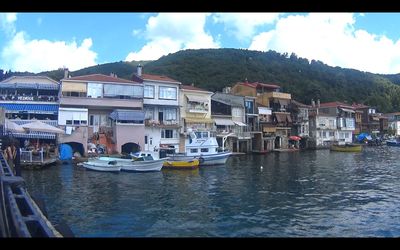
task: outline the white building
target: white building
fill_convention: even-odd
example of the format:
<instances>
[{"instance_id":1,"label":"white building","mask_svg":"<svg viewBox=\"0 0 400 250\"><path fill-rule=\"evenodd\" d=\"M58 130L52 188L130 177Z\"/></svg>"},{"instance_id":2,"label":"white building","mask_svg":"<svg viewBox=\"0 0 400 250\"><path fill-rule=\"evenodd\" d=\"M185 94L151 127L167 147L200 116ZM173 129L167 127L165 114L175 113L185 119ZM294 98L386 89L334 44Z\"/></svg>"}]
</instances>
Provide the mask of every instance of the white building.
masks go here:
<instances>
[{"instance_id":1,"label":"white building","mask_svg":"<svg viewBox=\"0 0 400 250\"><path fill-rule=\"evenodd\" d=\"M145 145L144 150L149 151L159 152L161 157L165 156L166 153L178 152L179 144L179 123L180 119L179 104L179 87L181 83L175 80L165 76L149 74L142 74L142 66L137 66L137 73L133 76L133 80L136 81L143 82L144 88L144 99L143 104L145 115Z\"/></svg>"}]
</instances>

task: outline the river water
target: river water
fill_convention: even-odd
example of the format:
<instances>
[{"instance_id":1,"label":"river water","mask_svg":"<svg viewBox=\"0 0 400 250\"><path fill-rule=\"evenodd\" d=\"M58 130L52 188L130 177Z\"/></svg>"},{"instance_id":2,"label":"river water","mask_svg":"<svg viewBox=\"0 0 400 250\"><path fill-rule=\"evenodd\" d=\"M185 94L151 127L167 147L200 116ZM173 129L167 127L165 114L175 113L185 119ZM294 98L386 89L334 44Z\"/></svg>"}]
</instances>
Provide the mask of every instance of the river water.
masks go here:
<instances>
[{"instance_id":1,"label":"river water","mask_svg":"<svg viewBox=\"0 0 400 250\"><path fill-rule=\"evenodd\" d=\"M112 173L89 171L79 166L69 165L52 166L42 170L31 171L26 170L22 173L27 185L29 193L44 198L49 219L54 223L65 221L77 237L400 237L400 148L382 146L365 148L362 153L343 153L324 150L284 153L272 153L265 155L246 155L230 157L225 165L205 167L195 170L163 170L159 172L137 173L128 172Z\"/></svg>"}]
</instances>

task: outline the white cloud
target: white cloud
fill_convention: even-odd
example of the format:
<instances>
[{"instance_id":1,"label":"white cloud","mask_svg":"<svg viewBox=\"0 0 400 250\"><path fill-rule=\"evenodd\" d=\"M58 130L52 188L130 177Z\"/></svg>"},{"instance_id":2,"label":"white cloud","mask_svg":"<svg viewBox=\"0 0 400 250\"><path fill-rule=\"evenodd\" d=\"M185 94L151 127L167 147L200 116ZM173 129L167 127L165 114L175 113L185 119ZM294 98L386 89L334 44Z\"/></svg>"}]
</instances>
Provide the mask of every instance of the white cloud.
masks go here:
<instances>
[{"instance_id":1,"label":"white cloud","mask_svg":"<svg viewBox=\"0 0 400 250\"><path fill-rule=\"evenodd\" d=\"M10 36L14 35L16 31L15 24L15 23L17 19L17 14L15 13L0 13L0 27L3 32L8 36Z\"/></svg>"},{"instance_id":2,"label":"white cloud","mask_svg":"<svg viewBox=\"0 0 400 250\"><path fill-rule=\"evenodd\" d=\"M348 13L337 13L333 14L325 13L313 13L308 15L292 15L278 20L275 29L255 35L248 49L261 51L274 50L283 53L295 53L300 57L311 59L319 60L331 66L338 66L346 68L351 68L374 73L400 73L400 40L396 42L391 40L385 36L371 34L364 30L356 30L354 27L355 21L355 15Z\"/></svg>"},{"instance_id":3,"label":"white cloud","mask_svg":"<svg viewBox=\"0 0 400 250\"><path fill-rule=\"evenodd\" d=\"M96 60L97 54L90 49L92 45L92 38L87 38L82 41L81 45L78 45L75 41L68 43L64 41L35 40L29 40L24 32L18 32L12 39L3 49L1 53L1 61L6 64L0 65L0 68L11 69L14 71L28 71L36 73L43 71L52 70L65 66L72 70L76 70L96 64Z\"/></svg>"},{"instance_id":4,"label":"white cloud","mask_svg":"<svg viewBox=\"0 0 400 250\"><path fill-rule=\"evenodd\" d=\"M232 32L235 37L240 41L244 41L252 37L256 31L257 27L268 24L272 24L278 19L281 14L277 13L219 13L213 15L214 23L223 23L225 26L225 31Z\"/></svg>"},{"instance_id":5,"label":"white cloud","mask_svg":"<svg viewBox=\"0 0 400 250\"><path fill-rule=\"evenodd\" d=\"M198 13L161 13L155 16L150 17L146 25L146 30L143 32L144 36L148 41L139 51L129 53L125 60L129 61L134 60L155 60L166 54L176 52L182 49L216 48L220 47L218 42L214 41L213 37L204 30L205 26L206 18L210 14Z\"/></svg>"}]
</instances>

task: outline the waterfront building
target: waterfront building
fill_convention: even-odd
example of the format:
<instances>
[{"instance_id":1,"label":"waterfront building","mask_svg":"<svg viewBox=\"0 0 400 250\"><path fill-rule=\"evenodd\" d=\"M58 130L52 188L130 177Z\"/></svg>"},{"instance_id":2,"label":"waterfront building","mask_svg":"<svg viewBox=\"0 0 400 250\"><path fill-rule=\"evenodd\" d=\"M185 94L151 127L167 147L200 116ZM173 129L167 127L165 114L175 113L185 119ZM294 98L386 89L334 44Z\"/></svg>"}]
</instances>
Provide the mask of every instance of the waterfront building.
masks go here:
<instances>
[{"instance_id":1,"label":"waterfront building","mask_svg":"<svg viewBox=\"0 0 400 250\"><path fill-rule=\"evenodd\" d=\"M386 132L392 135L399 136L400 136L400 112L394 112L392 113L387 113L383 115L383 116L387 118L389 131Z\"/></svg>"},{"instance_id":2,"label":"waterfront building","mask_svg":"<svg viewBox=\"0 0 400 250\"><path fill-rule=\"evenodd\" d=\"M361 120L360 133L367 133L376 135L386 133L387 131L388 125L387 121L388 123L387 117L383 116L383 114L382 113L378 113L375 107L369 106L362 104L353 104L352 106L354 107L356 111L361 113Z\"/></svg>"},{"instance_id":3,"label":"waterfront building","mask_svg":"<svg viewBox=\"0 0 400 250\"><path fill-rule=\"evenodd\" d=\"M0 82L0 107L4 108L5 112L5 118L19 125L23 125L38 120L52 126L58 126L59 96L59 92L60 84L54 80L44 76L13 76ZM20 145L24 145L25 140L30 140L36 143L38 139L42 142L52 144L56 144L57 135L53 133L31 131L28 133L13 133L13 137L20 139Z\"/></svg>"},{"instance_id":4,"label":"waterfront building","mask_svg":"<svg viewBox=\"0 0 400 250\"><path fill-rule=\"evenodd\" d=\"M247 82L239 82L232 86L231 91L232 94L244 96L250 96L255 97L256 103L259 113L259 129L263 132L260 140L256 134L254 138L255 141L253 149L254 148L260 151L269 151L275 149L284 148L288 148L288 138L291 132L292 121L290 113L287 109L291 101L291 94L281 92L281 86L274 84L268 84L256 82L251 83Z\"/></svg>"},{"instance_id":5,"label":"waterfront building","mask_svg":"<svg viewBox=\"0 0 400 250\"><path fill-rule=\"evenodd\" d=\"M144 96L143 104L145 115L145 123L144 142L145 140L144 150L148 151L157 152L161 158L166 156L166 154L178 152L180 139L179 135L180 121L179 95L180 90L179 87L182 83L166 76L142 73L142 66L138 64L137 73L133 75L133 81L141 82L144 87Z\"/></svg>"},{"instance_id":6,"label":"waterfront building","mask_svg":"<svg viewBox=\"0 0 400 250\"><path fill-rule=\"evenodd\" d=\"M224 148L226 148L233 152L251 152L251 135L247 130L245 111L245 98L242 96L233 95L228 93L215 92L211 97L211 109L212 119L214 120L217 139L220 146L224 145Z\"/></svg>"},{"instance_id":7,"label":"waterfront building","mask_svg":"<svg viewBox=\"0 0 400 250\"><path fill-rule=\"evenodd\" d=\"M180 85L179 101L180 105L180 133L179 152L184 154L186 145L188 145L189 141L188 133L188 129L194 131L211 131L213 128L213 124L214 122L211 118L211 97L214 93L203 89L196 87L192 85Z\"/></svg>"},{"instance_id":8,"label":"waterfront building","mask_svg":"<svg viewBox=\"0 0 400 250\"><path fill-rule=\"evenodd\" d=\"M308 112L311 107L310 105L307 105L299 102L292 99L290 104L289 105L289 110L291 114L292 122L292 128L291 135L295 135L301 138L300 142L299 143L300 148L308 148L309 130L309 112Z\"/></svg>"},{"instance_id":9,"label":"waterfront building","mask_svg":"<svg viewBox=\"0 0 400 250\"><path fill-rule=\"evenodd\" d=\"M69 77L67 69L65 76L61 81L61 89L59 118L59 124L65 128L66 134L60 137L60 142L70 144L74 151L78 151L82 155L86 155L88 151L88 145L102 145L106 152L104 153L129 153L143 148L145 144L144 135L143 88L143 84L139 82L119 78L114 74L109 75L97 74Z\"/></svg>"},{"instance_id":10,"label":"waterfront building","mask_svg":"<svg viewBox=\"0 0 400 250\"><path fill-rule=\"evenodd\" d=\"M314 101L312 101L312 106L310 110L310 132L311 142L310 140L311 147L320 148L328 147L335 143L351 143L353 140L353 133L355 129L355 109L350 105L339 102L319 103L318 99L316 106Z\"/></svg>"}]
</instances>

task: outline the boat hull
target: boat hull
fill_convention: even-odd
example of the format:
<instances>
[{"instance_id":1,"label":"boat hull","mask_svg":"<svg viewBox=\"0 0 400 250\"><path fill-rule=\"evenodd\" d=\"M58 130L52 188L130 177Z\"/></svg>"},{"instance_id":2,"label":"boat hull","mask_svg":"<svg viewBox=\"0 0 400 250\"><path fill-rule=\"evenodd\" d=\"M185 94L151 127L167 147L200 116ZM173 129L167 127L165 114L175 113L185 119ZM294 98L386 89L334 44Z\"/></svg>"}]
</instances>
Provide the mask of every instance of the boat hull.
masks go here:
<instances>
[{"instance_id":1,"label":"boat hull","mask_svg":"<svg viewBox=\"0 0 400 250\"><path fill-rule=\"evenodd\" d=\"M394 141L388 141L386 142L387 146L391 146L400 147L400 142Z\"/></svg>"},{"instance_id":2,"label":"boat hull","mask_svg":"<svg viewBox=\"0 0 400 250\"><path fill-rule=\"evenodd\" d=\"M88 162L84 162L79 164L80 165L87 169L96 171L107 172L117 172L121 171L121 167L119 166L114 165L98 164Z\"/></svg>"},{"instance_id":3,"label":"boat hull","mask_svg":"<svg viewBox=\"0 0 400 250\"><path fill-rule=\"evenodd\" d=\"M198 158L200 163L199 166L203 166L220 165L225 164L227 160L232 153L230 152L224 152L222 153L213 154L205 155L192 156L182 155L175 155L170 157L171 160L176 161L189 161Z\"/></svg>"},{"instance_id":4,"label":"boat hull","mask_svg":"<svg viewBox=\"0 0 400 250\"><path fill-rule=\"evenodd\" d=\"M193 159L195 160L185 161L165 161L163 164L163 169L195 169L199 167L199 160L197 159Z\"/></svg>"},{"instance_id":5,"label":"boat hull","mask_svg":"<svg viewBox=\"0 0 400 250\"><path fill-rule=\"evenodd\" d=\"M361 152L362 150L362 146L360 145L332 145L330 149L331 151L344 152Z\"/></svg>"},{"instance_id":6,"label":"boat hull","mask_svg":"<svg viewBox=\"0 0 400 250\"><path fill-rule=\"evenodd\" d=\"M136 161L131 162L128 164L123 164L121 170L122 171L142 172L161 171L163 164L165 160L163 159L158 159L160 160L146 161L140 161L134 162Z\"/></svg>"}]
</instances>

